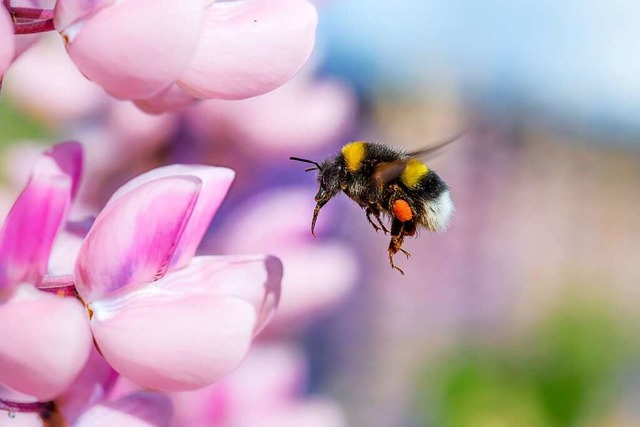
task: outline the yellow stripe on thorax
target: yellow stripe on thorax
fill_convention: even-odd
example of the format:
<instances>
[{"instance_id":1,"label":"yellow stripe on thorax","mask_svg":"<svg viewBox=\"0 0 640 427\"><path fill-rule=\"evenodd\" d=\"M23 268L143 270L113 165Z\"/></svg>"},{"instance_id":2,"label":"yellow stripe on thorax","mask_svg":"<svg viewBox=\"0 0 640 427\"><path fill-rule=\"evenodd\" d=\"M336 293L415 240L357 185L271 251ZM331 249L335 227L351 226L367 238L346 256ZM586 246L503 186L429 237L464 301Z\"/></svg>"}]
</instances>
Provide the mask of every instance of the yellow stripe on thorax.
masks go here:
<instances>
[{"instance_id":1,"label":"yellow stripe on thorax","mask_svg":"<svg viewBox=\"0 0 640 427\"><path fill-rule=\"evenodd\" d=\"M401 175L401 180L406 186L411 188L415 187L424 176L429 172L429 168L423 163L416 159L411 159L407 164Z\"/></svg>"},{"instance_id":2,"label":"yellow stripe on thorax","mask_svg":"<svg viewBox=\"0 0 640 427\"><path fill-rule=\"evenodd\" d=\"M354 172L358 170L361 166L363 160L365 156L365 142L351 142L343 147L341 151L345 159L346 164L347 168L350 172Z\"/></svg>"}]
</instances>

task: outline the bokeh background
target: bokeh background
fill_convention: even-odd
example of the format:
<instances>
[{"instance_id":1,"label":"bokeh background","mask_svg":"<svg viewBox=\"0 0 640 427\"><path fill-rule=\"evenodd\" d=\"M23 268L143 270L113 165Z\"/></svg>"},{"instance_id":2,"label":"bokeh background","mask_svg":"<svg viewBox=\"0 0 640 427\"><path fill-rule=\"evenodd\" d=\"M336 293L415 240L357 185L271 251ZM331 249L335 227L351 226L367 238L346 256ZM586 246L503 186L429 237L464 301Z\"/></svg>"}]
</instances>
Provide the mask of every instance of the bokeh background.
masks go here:
<instances>
[{"instance_id":1,"label":"bokeh background","mask_svg":"<svg viewBox=\"0 0 640 427\"><path fill-rule=\"evenodd\" d=\"M267 95L243 101L208 101L181 112L149 117L130 104L111 100L96 86L84 79L65 56L60 39L46 37L20 58L6 75L0 105L0 139L4 174L0 209L7 210L28 171L31 160L47 144L70 138L81 140L87 152L85 178L74 218L82 219L95 213L118 186L137 174L165 163L207 163L234 167L238 177L201 250L207 253L270 252L282 257L285 267L282 307L243 365L198 403L218 414L198 424L215 426L382 427L541 427L546 426L627 427L640 425L640 118L640 56L638 52L640 4L629 0L538 1L329 0L315 2L321 16L315 55L300 74L287 85ZM341 195L321 211L315 240L309 230L316 188L314 176L288 156L322 160L351 140L369 140L415 149L446 139L463 130L467 132L429 164L449 183L457 210L448 232L434 236L425 232L405 244L412 258L396 257L406 276L388 268L386 237L371 230L361 209ZM176 396L178 425L185 425L195 393Z\"/></svg>"}]
</instances>

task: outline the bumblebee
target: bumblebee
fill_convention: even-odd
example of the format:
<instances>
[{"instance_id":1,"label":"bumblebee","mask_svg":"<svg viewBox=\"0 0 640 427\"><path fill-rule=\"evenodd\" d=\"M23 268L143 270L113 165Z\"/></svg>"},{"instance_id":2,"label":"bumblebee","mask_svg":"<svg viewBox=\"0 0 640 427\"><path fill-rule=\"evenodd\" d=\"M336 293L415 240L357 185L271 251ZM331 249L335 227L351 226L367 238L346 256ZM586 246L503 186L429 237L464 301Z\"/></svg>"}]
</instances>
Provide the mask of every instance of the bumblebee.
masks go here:
<instances>
[{"instance_id":1,"label":"bumblebee","mask_svg":"<svg viewBox=\"0 0 640 427\"><path fill-rule=\"evenodd\" d=\"M409 258L411 254L402 248L406 236L414 236L419 226L434 232L446 229L454 209L448 185L420 159L427 157L454 140L455 138L437 146L413 152L381 144L361 141L351 142L342 147L340 153L320 163L307 159L296 157L289 157L292 160L314 164L305 171L318 170L317 180L320 188L315 196L316 206L313 213L311 232L315 236L314 230L318 215L323 206L339 192L343 192L365 210L367 220L375 230L390 234L390 242L388 248L389 261L392 268L404 274L403 270L394 263L394 257L397 252L401 252ZM390 219L390 227L386 228L382 217Z\"/></svg>"}]
</instances>

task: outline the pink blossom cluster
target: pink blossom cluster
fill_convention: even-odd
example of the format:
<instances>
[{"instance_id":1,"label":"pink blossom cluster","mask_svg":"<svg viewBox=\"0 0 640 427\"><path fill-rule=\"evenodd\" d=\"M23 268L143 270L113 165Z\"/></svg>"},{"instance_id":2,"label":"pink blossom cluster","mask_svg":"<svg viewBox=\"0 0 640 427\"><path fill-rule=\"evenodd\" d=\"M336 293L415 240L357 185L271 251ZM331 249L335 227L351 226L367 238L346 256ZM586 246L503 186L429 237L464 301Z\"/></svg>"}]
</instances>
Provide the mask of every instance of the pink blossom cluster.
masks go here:
<instances>
[{"instance_id":1,"label":"pink blossom cluster","mask_svg":"<svg viewBox=\"0 0 640 427\"><path fill-rule=\"evenodd\" d=\"M307 0L189 1L161 0L57 0L53 9L16 6L9 0L4 0L0 10L0 79L16 56L16 39L30 33L57 31L64 41L68 54L82 74L102 87L114 98L133 101L143 109L156 112L179 108L200 99L242 99L266 93L280 86L292 78L308 59L314 46L317 15L315 8Z\"/></svg>"},{"instance_id":2,"label":"pink blossom cluster","mask_svg":"<svg viewBox=\"0 0 640 427\"><path fill-rule=\"evenodd\" d=\"M314 47L317 18L314 6L306 0L173 1L169 0L4 0L0 2L0 85L5 98L64 138L83 141L58 144L41 156L41 148L24 142L13 146L4 160L6 174L15 187L25 187L6 216L0 236L0 410L0 426L152 426L191 427L304 426L341 427L346 425L338 406L326 398L306 396L304 354L291 343L309 322L340 302L353 288L357 272L353 249L337 238L312 239L307 231L312 199L297 186L260 189L260 168L278 174L288 155L325 151L327 144L341 140L353 117L356 102L347 87L334 80L317 80L309 68L298 74ZM226 202L216 219L219 229L208 225L225 198ZM232 182L235 190L226 198Z\"/></svg>"},{"instance_id":3,"label":"pink blossom cluster","mask_svg":"<svg viewBox=\"0 0 640 427\"><path fill-rule=\"evenodd\" d=\"M68 142L49 149L37 162L28 183L8 214L0 235L0 359L0 408L18 413L33 412L42 417L63 416L72 421L79 417L83 419L108 411L122 412L122 407L141 406L143 413L156 403L163 407L162 397L143 395L126 396L122 402L93 407L111 386L115 372L141 387L165 392L197 389L213 383L233 370L245 356L254 337L268 322L279 301L282 266L277 258L264 255L228 256L195 256L196 249L234 178L233 170L218 167L173 165L153 170L127 183L114 194L85 235L77 253L64 254L73 259L73 270L65 275L49 275L48 266L58 232L64 233L65 216L77 191L81 168L81 150L78 143ZM95 402L67 407L67 403L87 398L86 387L100 389ZM157 425L166 425L168 417L160 417Z\"/></svg>"}]
</instances>

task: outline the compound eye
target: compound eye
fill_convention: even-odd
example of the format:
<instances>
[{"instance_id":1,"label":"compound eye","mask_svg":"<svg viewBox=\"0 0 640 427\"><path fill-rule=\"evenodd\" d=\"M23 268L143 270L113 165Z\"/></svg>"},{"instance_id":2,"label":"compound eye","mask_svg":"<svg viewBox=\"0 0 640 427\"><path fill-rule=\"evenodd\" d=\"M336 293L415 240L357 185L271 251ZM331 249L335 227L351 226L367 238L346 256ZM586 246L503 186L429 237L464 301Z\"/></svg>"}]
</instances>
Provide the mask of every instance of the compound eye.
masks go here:
<instances>
[{"instance_id":1,"label":"compound eye","mask_svg":"<svg viewBox=\"0 0 640 427\"><path fill-rule=\"evenodd\" d=\"M328 187L329 181L328 183L328 178L326 174L322 174L320 178L320 184L321 188L325 189Z\"/></svg>"}]
</instances>

